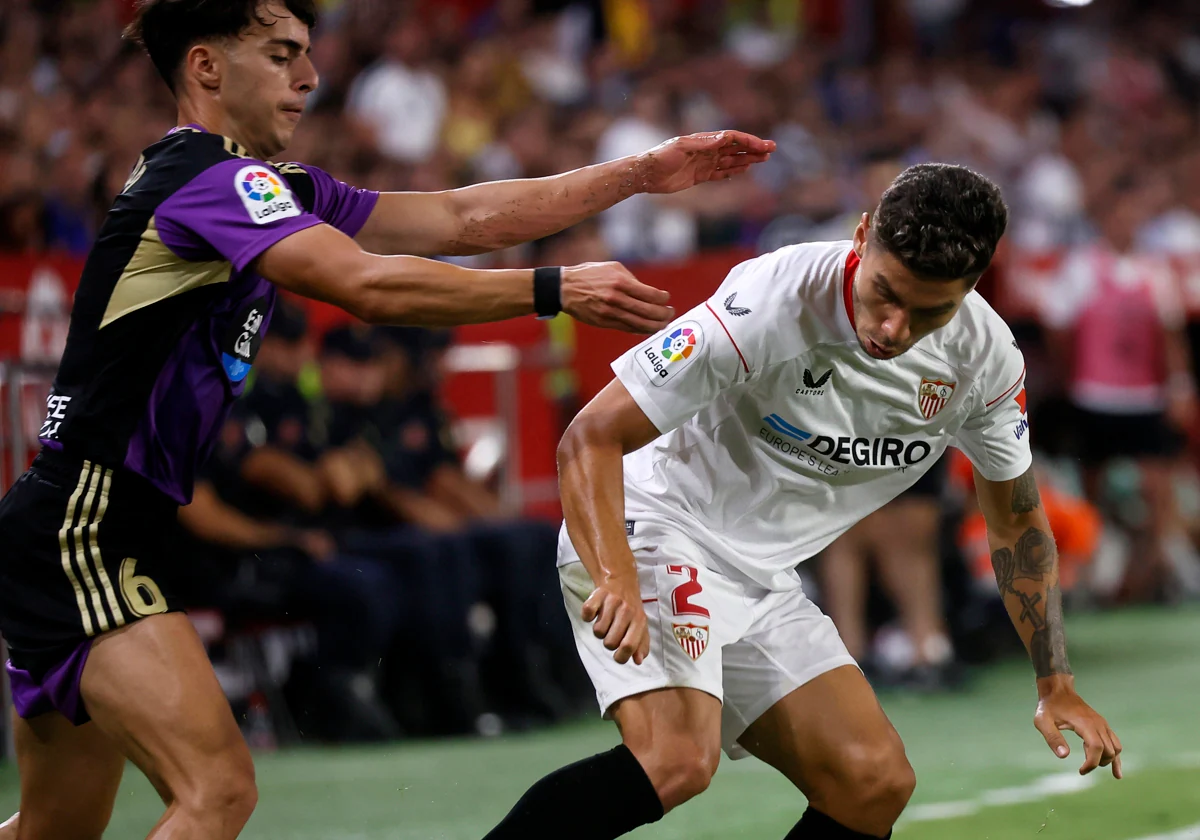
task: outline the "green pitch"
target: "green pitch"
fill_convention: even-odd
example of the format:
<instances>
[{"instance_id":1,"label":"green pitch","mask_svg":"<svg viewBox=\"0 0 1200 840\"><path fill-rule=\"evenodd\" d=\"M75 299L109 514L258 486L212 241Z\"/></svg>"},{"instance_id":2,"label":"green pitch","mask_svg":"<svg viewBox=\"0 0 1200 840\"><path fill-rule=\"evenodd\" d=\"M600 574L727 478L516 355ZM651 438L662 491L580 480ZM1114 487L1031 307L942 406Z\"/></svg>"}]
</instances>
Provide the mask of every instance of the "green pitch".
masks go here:
<instances>
[{"instance_id":1,"label":"green pitch","mask_svg":"<svg viewBox=\"0 0 1200 840\"><path fill-rule=\"evenodd\" d=\"M1121 783L1098 773L1082 781L1075 772L1082 760L1077 739L1070 735L1073 753L1066 761L1055 759L1031 724L1034 700L1030 666L1015 661L980 673L965 693L935 697L885 695L884 705L903 736L920 782L906 819L897 832L898 840L1200 840L1200 609L1068 616L1068 639L1081 693L1106 715L1124 742L1126 777ZM590 722L530 736L482 742L417 743L378 749L309 749L258 756L260 806L243 837L260 840L478 840L534 780L558 766L615 744L615 731L606 724ZM632 835L636 838L707 840L782 838L804 808L801 797L764 765L750 760L724 763L708 793L658 823ZM142 838L162 809L147 782L130 769L107 838ZM15 770L0 766L0 811L5 816L17 806Z\"/></svg>"}]
</instances>

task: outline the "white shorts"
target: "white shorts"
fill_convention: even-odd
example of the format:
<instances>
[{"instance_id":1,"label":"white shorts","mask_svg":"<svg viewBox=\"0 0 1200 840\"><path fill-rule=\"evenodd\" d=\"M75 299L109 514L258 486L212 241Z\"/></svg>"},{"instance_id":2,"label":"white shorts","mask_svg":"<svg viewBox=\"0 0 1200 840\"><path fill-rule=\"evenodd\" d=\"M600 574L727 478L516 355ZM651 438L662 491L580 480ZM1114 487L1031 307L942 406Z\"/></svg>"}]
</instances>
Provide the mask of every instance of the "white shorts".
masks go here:
<instances>
[{"instance_id":1,"label":"white shorts","mask_svg":"<svg viewBox=\"0 0 1200 840\"><path fill-rule=\"evenodd\" d=\"M855 665L833 623L799 588L777 593L714 571L707 552L681 532L655 523L638 522L637 538L631 538L650 635L650 654L642 664L618 664L581 615L582 606L595 587L564 531L559 538L560 579L579 654L595 687L602 714L606 717L618 700L668 686L700 689L722 701L722 748L733 760L749 755L736 741L752 723L784 696L818 676L845 665Z\"/></svg>"}]
</instances>

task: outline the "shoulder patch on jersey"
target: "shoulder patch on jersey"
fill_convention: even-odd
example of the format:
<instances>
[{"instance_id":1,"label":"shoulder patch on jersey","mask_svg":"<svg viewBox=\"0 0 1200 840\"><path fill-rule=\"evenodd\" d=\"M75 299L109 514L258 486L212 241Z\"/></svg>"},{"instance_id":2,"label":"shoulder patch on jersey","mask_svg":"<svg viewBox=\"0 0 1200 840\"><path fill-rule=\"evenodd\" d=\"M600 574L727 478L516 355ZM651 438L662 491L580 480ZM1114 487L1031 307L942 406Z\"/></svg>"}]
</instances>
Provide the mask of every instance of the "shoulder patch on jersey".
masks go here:
<instances>
[{"instance_id":1,"label":"shoulder patch on jersey","mask_svg":"<svg viewBox=\"0 0 1200 840\"><path fill-rule=\"evenodd\" d=\"M672 378L698 355L703 345L703 333L699 324L693 321L687 321L679 324L660 338L655 338L638 348L635 356L638 365L654 385L661 386Z\"/></svg>"},{"instance_id":2,"label":"shoulder patch on jersey","mask_svg":"<svg viewBox=\"0 0 1200 840\"><path fill-rule=\"evenodd\" d=\"M256 164L240 168L234 177L234 189L238 194L250 217L257 224L262 225L281 219L299 216L301 211L285 181L268 166Z\"/></svg>"}]
</instances>

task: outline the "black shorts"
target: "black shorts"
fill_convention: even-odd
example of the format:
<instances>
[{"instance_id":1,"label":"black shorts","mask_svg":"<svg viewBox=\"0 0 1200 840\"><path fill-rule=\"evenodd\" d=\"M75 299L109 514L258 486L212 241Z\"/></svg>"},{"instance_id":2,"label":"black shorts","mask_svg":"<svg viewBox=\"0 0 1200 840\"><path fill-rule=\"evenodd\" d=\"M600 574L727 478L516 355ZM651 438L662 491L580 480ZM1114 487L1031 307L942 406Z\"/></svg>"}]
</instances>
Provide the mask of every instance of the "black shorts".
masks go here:
<instances>
[{"instance_id":1,"label":"black shorts","mask_svg":"<svg viewBox=\"0 0 1200 840\"><path fill-rule=\"evenodd\" d=\"M947 457L943 456L910 487L903 492L899 498L913 498L933 500L940 500L942 495L946 479L946 467Z\"/></svg>"},{"instance_id":2,"label":"black shorts","mask_svg":"<svg viewBox=\"0 0 1200 840\"><path fill-rule=\"evenodd\" d=\"M1179 454L1184 448L1184 438L1170 426L1162 412L1128 414L1101 413L1075 406L1075 426L1072 437L1078 457L1086 466L1098 466L1116 458L1168 458Z\"/></svg>"},{"instance_id":3,"label":"black shorts","mask_svg":"<svg viewBox=\"0 0 1200 840\"><path fill-rule=\"evenodd\" d=\"M168 571L169 547L176 528L177 505L138 476L45 450L0 502L0 631L8 644L14 699L18 712L26 717L56 708L81 723L77 684L92 638L150 615L179 609L172 597Z\"/></svg>"}]
</instances>

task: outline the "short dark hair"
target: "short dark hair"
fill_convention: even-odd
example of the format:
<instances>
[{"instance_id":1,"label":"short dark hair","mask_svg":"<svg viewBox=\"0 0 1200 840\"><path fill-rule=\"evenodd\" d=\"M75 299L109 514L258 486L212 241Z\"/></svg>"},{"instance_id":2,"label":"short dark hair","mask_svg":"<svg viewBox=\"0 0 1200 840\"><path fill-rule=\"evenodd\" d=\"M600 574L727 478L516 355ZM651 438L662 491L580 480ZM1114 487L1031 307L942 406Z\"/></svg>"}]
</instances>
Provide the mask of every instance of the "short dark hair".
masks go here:
<instances>
[{"instance_id":1,"label":"short dark hair","mask_svg":"<svg viewBox=\"0 0 1200 840\"><path fill-rule=\"evenodd\" d=\"M998 186L986 177L961 166L939 163L924 163L906 168L884 192L872 220L871 229L875 240L912 272L922 278L939 280L968 279L974 282L988 267L1007 225L1008 210Z\"/></svg>"},{"instance_id":2,"label":"short dark hair","mask_svg":"<svg viewBox=\"0 0 1200 840\"><path fill-rule=\"evenodd\" d=\"M123 37L142 46L172 91L176 91L176 76L189 49L204 40L236 37L255 22L266 25L270 22L262 16L261 9L269 0L139 0L135 18L125 29ZM316 0L278 0L293 15L312 29L317 21Z\"/></svg>"}]
</instances>

